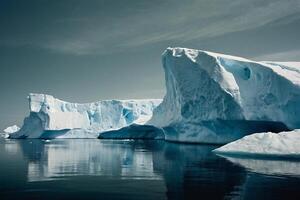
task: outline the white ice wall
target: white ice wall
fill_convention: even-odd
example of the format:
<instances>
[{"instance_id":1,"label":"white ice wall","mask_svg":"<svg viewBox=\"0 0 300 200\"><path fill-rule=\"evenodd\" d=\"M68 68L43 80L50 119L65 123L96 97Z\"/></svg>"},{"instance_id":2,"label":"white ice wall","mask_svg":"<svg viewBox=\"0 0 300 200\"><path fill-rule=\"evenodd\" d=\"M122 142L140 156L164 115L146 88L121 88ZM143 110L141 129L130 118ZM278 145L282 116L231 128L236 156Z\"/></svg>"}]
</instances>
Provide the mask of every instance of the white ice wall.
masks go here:
<instances>
[{"instance_id":1,"label":"white ice wall","mask_svg":"<svg viewBox=\"0 0 300 200\"><path fill-rule=\"evenodd\" d=\"M117 129L127 126L134 123L142 124L151 118L153 109L162 101L158 99L134 100L105 100L93 103L85 104L71 103L59 100L50 95L40 94L30 94L29 97L30 116L24 120L24 124L20 131L17 132L10 135L11 138L18 138L61 137L82 138L86 137L91 138L97 138L100 132Z\"/></svg>"},{"instance_id":2,"label":"white ice wall","mask_svg":"<svg viewBox=\"0 0 300 200\"><path fill-rule=\"evenodd\" d=\"M166 85L167 92L161 105L156 108L152 118L148 124L163 128L166 132L166 140L189 142L222 143L229 142L239 138L246 134L256 132L267 131L270 129L276 129L270 131L278 131L289 129L300 128L300 71L300 64L294 62L292 66L286 63L277 63L257 62L242 58L204 51L182 48L169 48L163 53L162 60L165 73Z\"/></svg>"}]
</instances>

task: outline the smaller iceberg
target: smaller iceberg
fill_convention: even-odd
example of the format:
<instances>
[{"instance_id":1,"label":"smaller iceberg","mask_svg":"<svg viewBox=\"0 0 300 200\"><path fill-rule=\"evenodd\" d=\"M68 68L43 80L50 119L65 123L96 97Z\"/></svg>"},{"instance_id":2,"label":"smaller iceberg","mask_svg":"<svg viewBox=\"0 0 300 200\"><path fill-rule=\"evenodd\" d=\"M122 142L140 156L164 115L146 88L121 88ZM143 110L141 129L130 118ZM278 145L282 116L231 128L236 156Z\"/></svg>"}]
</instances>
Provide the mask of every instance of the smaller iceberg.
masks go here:
<instances>
[{"instance_id":1,"label":"smaller iceberg","mask_svg":"<svg viewBox=\"0 0 300 200\"><path fill-rule=\"evenodd\" d=\"M3 130L3 133L0 133L0 137L7 138L10 136L8 135L16 132L20 130L20 128L16 125L12 125L14 126L10 126Z\"/></svg>"},{"instance_id":2,"label":"smaller iceberg","mask_svg":"<svg viewBox=\"0 0 300 200\"><path fill-rule=\"evenodd\" d=\"M244 137L214 150L215 153L223 155L236 156L264 157L285 158L300 158L300 147L299 143L300 139L300 128L292 131L287 132L273 133L271 132L257 133L250 135Z\"/></svg>"},{"instance_id":3,"label":"smaller iceberg","mask_svg":"<svg viewBox=\"0 0 300 200\"><path fill-rule=\"evenodd\" d=\"M12 125L14 126L10 126L3 130L5 134L6 133L8 134L13 133L18 131L21 129L16 125Z\"/></svg>"}]
</instances>

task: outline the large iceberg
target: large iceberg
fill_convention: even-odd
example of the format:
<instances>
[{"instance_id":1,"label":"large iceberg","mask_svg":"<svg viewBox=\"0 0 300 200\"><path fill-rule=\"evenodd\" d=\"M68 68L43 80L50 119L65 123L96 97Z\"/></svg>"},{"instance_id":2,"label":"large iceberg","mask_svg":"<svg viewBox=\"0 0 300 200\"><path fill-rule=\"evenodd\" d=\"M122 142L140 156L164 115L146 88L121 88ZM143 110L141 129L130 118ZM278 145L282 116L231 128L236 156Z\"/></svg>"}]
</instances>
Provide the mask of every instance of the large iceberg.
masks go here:
<instances>
[{"instance_id":1,"label":"large iceberg","mask_svg":"<svg viewBox=\"0 0 300 200\"><path fill-rule=\"evenodd\" d=\"M300 63L294 63L257 62L242 58L205 51L182 48L169 48L163 53L162 60L166 82L166 94L161 104L154 110L153 117L147 124L162 128L165 132L165 136L166 140L186 142L219 143L225 143L230 142L252 133L269 131L276 132L300 128Z\"/></svg>"},{"instance_id":2,"label":"large iceberg","mask_svg":"<svg viewBox=\"0 0 300 200\"><path fill-rule=\"evenodd\" d=\"M215 153L220 154L235 156L242 156L265 157L273 157L296 158L300 158L300 147L299 143L300 139L300 129L292 131L277 133L268 132L264 133L258 133L246 136L236 141L232 142L214 150Z\"/></svg>"},{"instance_id":3,"label":"large iceberg","mask_svg":"<svg viewBox=\"0 0 300 200\"><path fill-rule=\"evenodd\" d=\"M136 100L105 100L93 103L84 104L70 103L57 99L52 96L43 94L30 94L28 98L29 100L30 114L24 121L24 123L20 130L9 135L10 138L97 138L101 132L118 129L133 124L143 124L151 118L153 110L162 101L158 99Z\"/></svg>"},{"instance_id":4,"label":"large iceberg","mask_svg":"<svg viewBox=\"0 0 300 200\"><path fill-rule=\"evenodd\" d=\"M169 48L163 53L162 61L165 72L166 88L166 94L162 102L158 100L106 100L88 104L80 104L64 102L49 95L29 94L30 114L24 121L23 127L15 133L10 134L10 138L98 138L129 138L164 139L171 141L203 143L228 143L249 134L268 131L275 132L287 131L300 128L300 69L300 63L272 62L257 62L243 58L199 50L180 48Z\"/></svg>"}]
</instances>

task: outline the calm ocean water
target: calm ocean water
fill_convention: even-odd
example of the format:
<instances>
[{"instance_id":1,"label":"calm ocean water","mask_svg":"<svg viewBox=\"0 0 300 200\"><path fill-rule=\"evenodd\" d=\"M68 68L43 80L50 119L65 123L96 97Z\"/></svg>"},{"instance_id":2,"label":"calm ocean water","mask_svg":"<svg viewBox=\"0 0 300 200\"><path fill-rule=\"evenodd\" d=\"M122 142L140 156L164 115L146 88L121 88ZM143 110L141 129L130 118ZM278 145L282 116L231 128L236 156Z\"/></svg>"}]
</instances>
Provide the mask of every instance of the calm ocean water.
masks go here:
<instances>
[{"instance_id":1,"label":"calm ocean water","mask_svg":"<svg viewBox=\"0 0 300 200\"><path fill-rule=\"evenodd\" d=\"M232 158L219 157L210 151L218 146L204 145L194 145L171 143L163 141L121 140L75 139L46 141L42 140L8 140L0 139L0 199L120 199L223 199L249 199L253 200L282 199L300 199L300 162L277 160L263 160Z\"/></svg>"}]
</instances>

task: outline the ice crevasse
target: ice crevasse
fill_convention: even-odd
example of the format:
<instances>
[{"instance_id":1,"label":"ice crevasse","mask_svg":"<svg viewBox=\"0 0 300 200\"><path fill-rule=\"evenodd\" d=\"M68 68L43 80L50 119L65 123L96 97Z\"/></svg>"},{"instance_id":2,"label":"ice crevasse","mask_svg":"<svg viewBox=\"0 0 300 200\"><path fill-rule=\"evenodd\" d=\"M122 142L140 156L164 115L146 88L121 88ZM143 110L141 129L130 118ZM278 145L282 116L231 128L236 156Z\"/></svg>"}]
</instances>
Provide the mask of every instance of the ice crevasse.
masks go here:
<instances>
[{"instance_id":1,"label":"ice crevasse","mask_svg":"<svg viewBox=\"0 0 300 200\"><path fill-rule=\"evenodd\" d=\"M163 67L165 72L166 94L162 102L154 111L152 118L147 124L162 128L164 131L166 140L185 142L216 143L227 143L235 140L252 133L263 132L267 131L276 132L300 128L300 63L294 63L258 62L238 57L220 54L206 51L182 48L168 48L163 54L162 59Z\"/></svg>"},{"instance_id":2,"label":"ice crevasse","mask_svg":"<svg viewBox=\"0 0 300 200\"><path fill-rule=\"evenodd\" d=\"M153 110L162 100L157 99L135 100L105 100L93 103L82 104L66 102L55 98L51 95L39 94L31 94L28 96L30 113L28 117L25 118L24 123L21 129L9 135L10 138L97 138L101 132L117 129L133 124L143 124L151 118Z\"/></svg>"}]
</instances>

